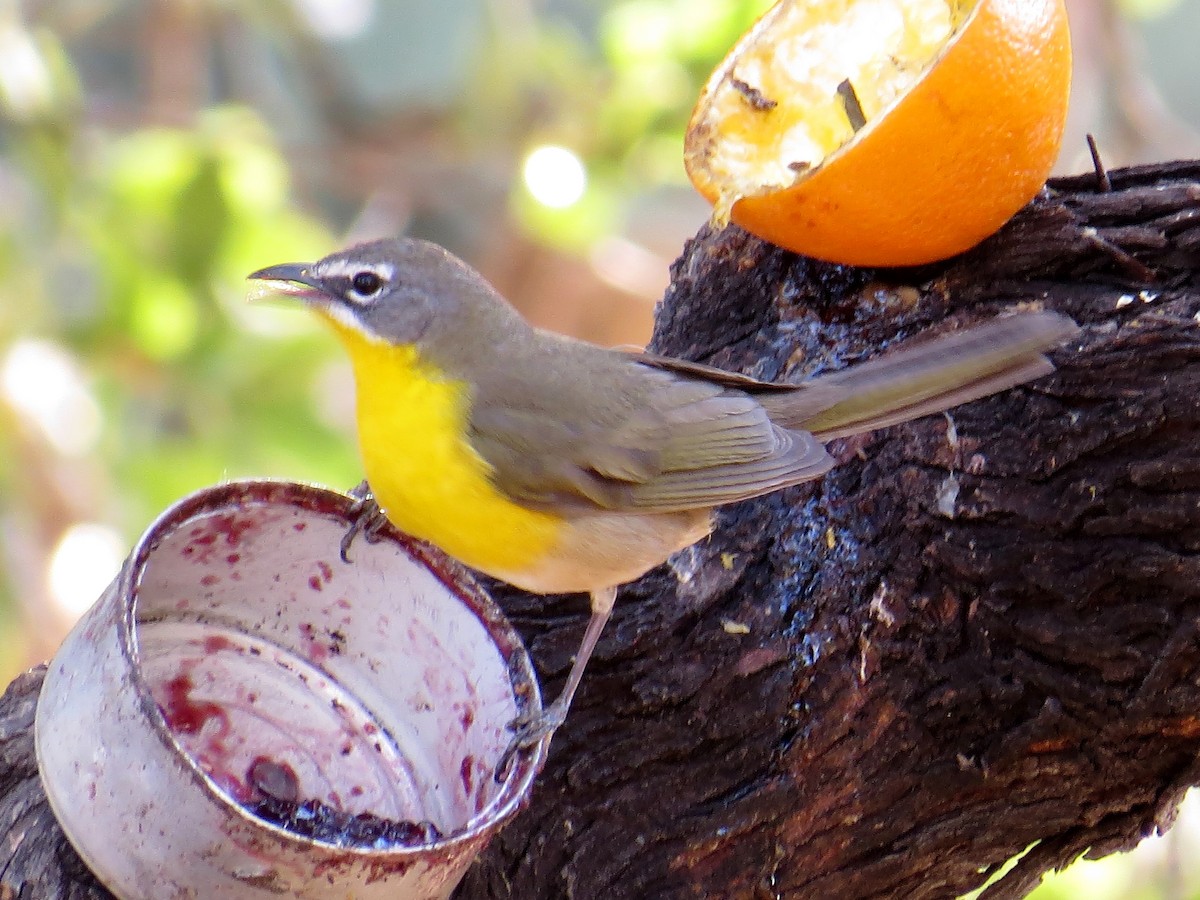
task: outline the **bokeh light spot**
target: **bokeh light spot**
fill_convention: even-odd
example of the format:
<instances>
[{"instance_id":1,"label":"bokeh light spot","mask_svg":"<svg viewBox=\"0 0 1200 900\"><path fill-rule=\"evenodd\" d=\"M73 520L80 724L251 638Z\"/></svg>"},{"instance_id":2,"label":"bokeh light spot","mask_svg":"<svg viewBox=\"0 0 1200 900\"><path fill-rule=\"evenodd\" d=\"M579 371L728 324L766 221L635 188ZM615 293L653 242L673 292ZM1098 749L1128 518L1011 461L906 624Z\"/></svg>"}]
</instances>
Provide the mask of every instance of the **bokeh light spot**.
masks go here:
<instances>
[{"instance_id":1,"label":"bokeh light spot","mask_svg":"<svg viewBox=\"0 0 1200 900\"><path fill-rule=\"evenodd\" d=\"M99 406L86 384L73 358L59 345L46 340L24 339L14 343L0 365L0 392L8 403L38 428L55 449L66 456L82 456L93 448L100 435L101 417Z\"/></svg>"},{"instance_id":2,"label":"bokeh light spot","mask_svg":"<svg viewBox=\"0 0 1200 900\"><path fill-rule=\"evenodd\" d=\"M529 192L539 203L552 208L566 208L579 201L585 192L587 184L587 173L583 162L575 153L561 146L545 145L533 150L526 159L523 169L524 181Z\"/></svg>"},{"instance_id":3,"label":"bokeh light spot","mask_svg":"<svg viewBox=\"0 0 1200 900\"><path fill-rule=\"evenodd\" d=\"M48 579L51 599L64 614L73 620L78 618L95 602L117 574L123 559L121 538L115 530L103 524L84 522L72 525L65 531L52 552L49 564Z\"/></svg>"}]
</instances>

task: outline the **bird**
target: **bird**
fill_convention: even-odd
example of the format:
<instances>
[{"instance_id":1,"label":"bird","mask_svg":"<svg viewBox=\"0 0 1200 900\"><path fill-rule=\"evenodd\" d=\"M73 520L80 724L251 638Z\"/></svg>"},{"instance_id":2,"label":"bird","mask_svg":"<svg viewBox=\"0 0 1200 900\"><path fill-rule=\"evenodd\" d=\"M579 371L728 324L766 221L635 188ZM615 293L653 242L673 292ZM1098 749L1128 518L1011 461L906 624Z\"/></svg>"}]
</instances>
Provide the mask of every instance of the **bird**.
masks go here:
<instances>
[{"instance_id":1,"label":"bird","mask_svg":"<svg viewBox=\"0 0 1200 900\"><path fill-rule=\"evenodd\" d=\"M363 517L382 514L402 531L431 543L469 567L530 592L544 594L587 592L591 614L561 693L538 714L518 719L505 757L549 740L564 721L591 655L614 606L618 589L710 534L714 508L821 477L835 464L825 445L828 441L933 414L1046 375L1055 369L1044 353L1077 333L1075 322L1056 312L1028 308L904 347L861 363L792 384L769 382L686 360L596 345L534 327L476 270L434 242L401 237L358 244L311 263L275 264L251 273L261 291L299 299L329 325L349 355L354 375L358 443L370 493Z\"/></svg>"}]
</instances>

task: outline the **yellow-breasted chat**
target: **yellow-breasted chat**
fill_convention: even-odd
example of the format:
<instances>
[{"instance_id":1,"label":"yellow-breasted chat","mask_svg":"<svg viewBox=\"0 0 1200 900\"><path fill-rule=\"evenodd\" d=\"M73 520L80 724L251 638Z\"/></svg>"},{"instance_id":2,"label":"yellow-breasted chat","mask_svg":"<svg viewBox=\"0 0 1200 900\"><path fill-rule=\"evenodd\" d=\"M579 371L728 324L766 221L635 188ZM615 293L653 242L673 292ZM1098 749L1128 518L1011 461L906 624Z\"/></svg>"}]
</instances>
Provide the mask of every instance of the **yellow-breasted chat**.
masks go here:
<instances>
[{"instance_id":1,"label":"yellow-breasted chat","mask_svg":"<svg viewBox=\"0 0 1200 900\"><path fill-rule=\"evenodd\" d=\"M478 272L437 245L409 238L361 244L312 263L273 265L249 275L303 301L332 327L350 356L355 376L359 444L367 480L378 508L400 529L434 544L467 565L531 592L590 592L592 613L565 687L537 721L521 723L514 746L531 747L562 724L589 658L615 602L617 588L709 534L712 508L819 477L834 465L823 442L945 410L1054 371L1043 352L1073 335L1077 328L1067 317L1044 311L1019 312L900 349L864 363L792 385L772 384L683 360L607 349L532 327Z\"/></svg>"}]
</instances>

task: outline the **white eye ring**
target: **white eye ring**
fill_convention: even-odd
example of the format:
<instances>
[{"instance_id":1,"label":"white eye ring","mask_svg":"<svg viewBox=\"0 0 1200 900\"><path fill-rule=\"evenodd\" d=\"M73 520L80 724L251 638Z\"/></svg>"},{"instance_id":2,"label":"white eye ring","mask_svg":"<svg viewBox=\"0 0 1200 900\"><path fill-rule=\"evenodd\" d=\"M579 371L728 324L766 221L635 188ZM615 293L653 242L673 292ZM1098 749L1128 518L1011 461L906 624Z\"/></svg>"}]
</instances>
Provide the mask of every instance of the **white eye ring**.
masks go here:
<instances>
[{"instance_id":1,"label":"white eye ring","mask_svg":"<svg viewBox=\"0 0 1200 900\"><path fill-rule=\"evenodd\" d=\"M370 269L363 269L352 276L351 283L352 287L351 293L362 299L367 300L377 295L383 288L385 280L378 272Z\"/></svg>"}]
</instances>

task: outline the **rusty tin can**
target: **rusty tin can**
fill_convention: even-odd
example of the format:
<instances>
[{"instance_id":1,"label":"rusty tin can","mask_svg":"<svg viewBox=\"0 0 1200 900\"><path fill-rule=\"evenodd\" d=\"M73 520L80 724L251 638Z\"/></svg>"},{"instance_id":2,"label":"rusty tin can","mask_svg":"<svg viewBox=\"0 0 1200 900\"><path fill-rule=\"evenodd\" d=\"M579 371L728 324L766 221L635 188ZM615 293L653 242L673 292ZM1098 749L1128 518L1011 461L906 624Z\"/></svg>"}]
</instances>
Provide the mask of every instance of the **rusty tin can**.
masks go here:
<instances>
[{"instance_id":1,"label":"rusty tin can","mask_svg":"<svg viewBox=\"0 0 1200 900\"><path fill-rule=\"evenodd\" d=\"M124 900L175 898L446 898L487 841L525 803L546 747L519 754L503 779L493 777L517 716L541 710L536 680L518 635L469 573L436 550L385 528L377 542L356 539L347 564L339 556L340 542L353 516L354 501L345 494L288 482L244 481L203 489L169 508L143 535L112 585L69 635L48 669L36 718L37 759L48 798L67 835L96 875Z\"/></svg>"}]
</instances>

